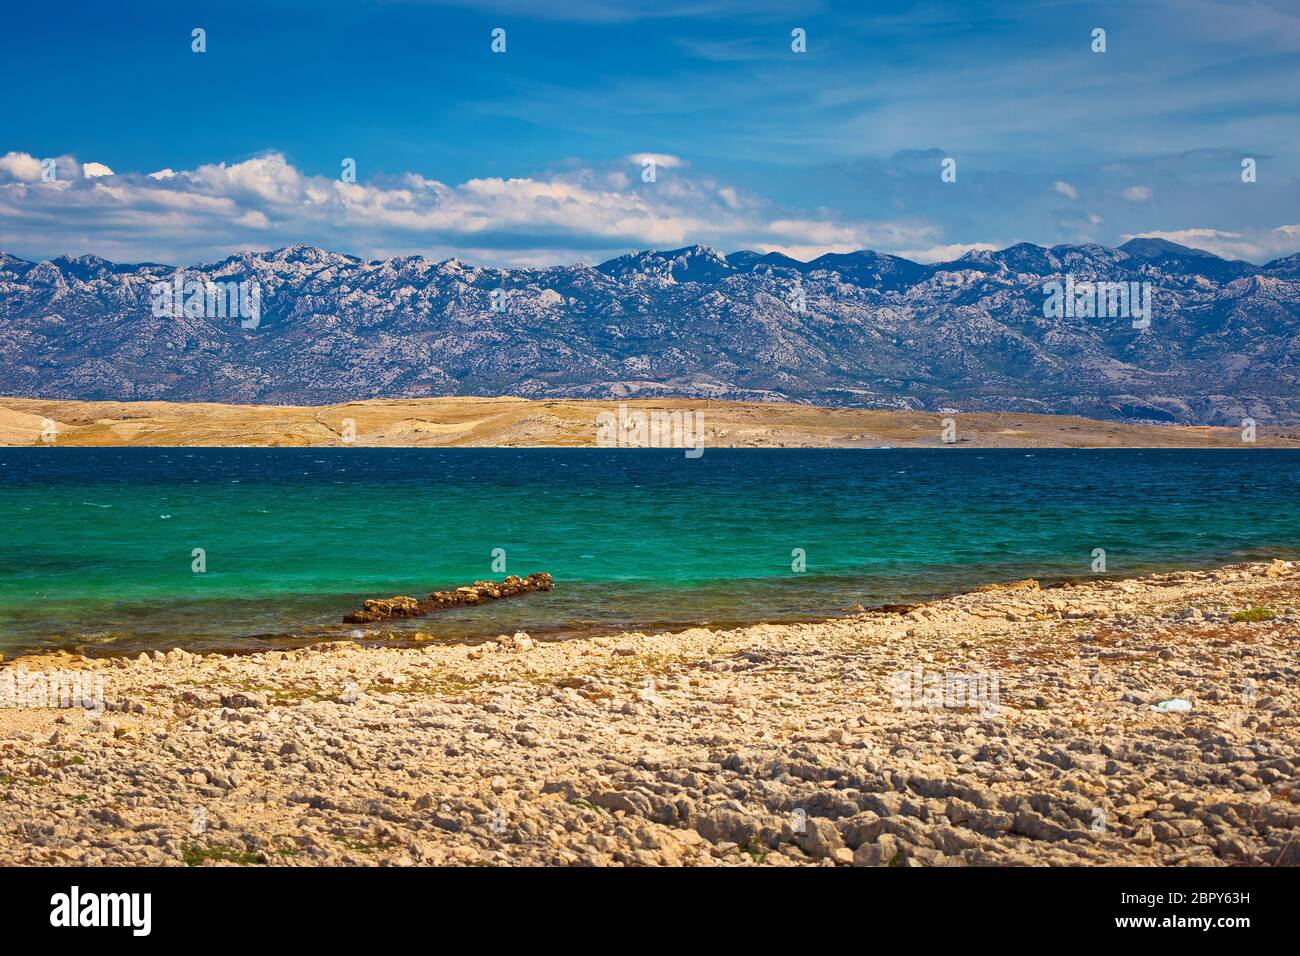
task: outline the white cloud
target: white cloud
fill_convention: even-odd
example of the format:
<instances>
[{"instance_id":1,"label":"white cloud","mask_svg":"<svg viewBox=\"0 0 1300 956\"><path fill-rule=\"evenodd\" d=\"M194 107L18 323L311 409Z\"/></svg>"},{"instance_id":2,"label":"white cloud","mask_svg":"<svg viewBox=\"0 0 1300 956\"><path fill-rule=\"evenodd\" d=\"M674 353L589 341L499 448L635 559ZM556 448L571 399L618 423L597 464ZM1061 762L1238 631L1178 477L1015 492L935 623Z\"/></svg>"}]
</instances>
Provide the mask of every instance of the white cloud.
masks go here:
<instances>
[{"instance_id":1,"label":"white cloud","mask_svg":"<svg viewBox=\"0 0 1300 956\"><path fill-rule=\"evenodd\" d=\"M99 163L78 164L71 156L59 159L60 183L40 182L41 161L22 152L0 156L0 248L23 256L93 252L120 260L150 260L183 264L300 242L369 257L413 253L503 264L529 264L592 261L633 248L670 248L699 242L731 251L741 248L778 250L807 259L830 251L927 247L943 242L939 229L922 222L877 222L836 219L829 213L789 209L735 187L682 172L652 184L625 175L622 164L572 170L535 177L483 177L452 186L413 172L352 182L302 173L277 152L234 163L205 164L191 170L116 173ZM658 155L660 165L685 167L678 157Z\"/></svg>"},{"instance_id":2,"label":"white cloud","mask_svg":"<svg viewBox=\"0 0 1300 956\"><path fill-rule=\"evenodd\" d=\"M41 180L42 165L40 160L30 155L11 151L0 158L0 171L6 174L10 178L23 182L36 182Z\"/></svg>"},{"instance_id":3,"label":"white cloud","mask_svg":"<svg viewBox=\"0 0 1300 956\"><path fill-rule=\"evenodd\" d=\"M634 154L627 157L628 162L642 167L647 162L653 162L657 167L669 169L682 167L687 165L685 161L679 157L669 154L647 152Z\"/></svg>"},{"instance_id":4,"label":"white cloud","mask_svg":"<svg viewBox=\"0 0 1300 956\"><path fill-rule=\"evenodd\" d=\"M1150 199L1152 194L1152 189L1147 186L1132 186L1123 190L1123 195L1125 199L1134 202L1144 202Z\"/></svg>"},{"instance_id":5,"label":"white cloud","mask_svg":"<svg viewBox=\"0 0 1300 956\"><path fill-rule=\"evenodd\" d=\"M911 222L881 223L844 223L820 219L775 219L766 224L765 231L771 238L753 244L760 252L776 252L806 261L828 253L844 253L867 249L882 251L892 251L903 245L927 242L937 238L938 230L928 224ZM899 255L911 255L900 251Z\"/></svg>"},{"instance_id":6,"label":"white cloud","mask_svg":"<svg viewBox=\"0 0 1300 956\"><path fill-rule=\"evenodd\" d=\"M914 261L924 263L944 262L956 259L970 251L997 251L1000 247L994 244L984 243L952 243L901 251L896 254Z\"/></svg>"},{"instance_id":7,"label":"white cloud","mask_svg":"<svg viewBox=\"0 0 1300 956\"><path fill-rule=\"evenodd\" d=\"M1078 192L1076 188L1067 182L1058 180L1054 183L1054 188L1056 192L1072 200L1078 200Z\"/></svg>"}]
</instances>

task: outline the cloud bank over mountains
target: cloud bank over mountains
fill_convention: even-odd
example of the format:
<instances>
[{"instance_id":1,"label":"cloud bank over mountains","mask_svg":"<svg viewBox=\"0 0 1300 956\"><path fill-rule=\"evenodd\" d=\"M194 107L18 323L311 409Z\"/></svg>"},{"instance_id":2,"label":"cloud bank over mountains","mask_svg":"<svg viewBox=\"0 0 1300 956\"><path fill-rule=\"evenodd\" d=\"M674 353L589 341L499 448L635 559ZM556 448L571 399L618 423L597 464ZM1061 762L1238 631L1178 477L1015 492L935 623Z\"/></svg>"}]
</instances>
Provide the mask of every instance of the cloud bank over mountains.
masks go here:
<instances>
[{"instance_id":1,"label":"cloud bank over mountains","mask_svg":"<svg viewBox=\"0 0 1300 956\"><path fill-rule=\"evenodd\" d=\"M306 242L372 259L411 254L511 267L598 262L631 248L661 248L695 244L776 252L802 259L869 248L923 262L947 261L969 251L998 249L1021 237L981 236L978 241L953 241L934 217L909 213L890 219L848 216L824 207L796 208L696 170L686 158L648 151L601 163L569 162L531 176L474 178L452 185L416 173L384 174L358 169L356 181L305 172L276 151L239 161L204 164L189 170L116 171L107 165L66 155L47 158L13 150L0 157L0 249L29 258L52 258L61 254L96 254L118 261L196 262L216 260L236 252ZM1281 223L1271 228L1223 230L1200 227L1123 234L1164 238L1197 246L1225 256L1259 262L1300 250L1300 224ZM906 156L897 166L910 176L932 178L935 190L958 188L938 182L938 150ZM1053 201L1080 204L1081 187L1059 179L1040 190ZM1153 199L1151 187L1125 189L1123 202L1146 204Z\"/></svg>"},{"instance_id":2,"label":"cloud bank over mountains","mask_svg":"<svg viewBox=\"0 0 1300 956\"><path fill-rule=\"evenodd\" d=\"M414 253L494 264L532 266L601 260L631 247L665 247L699 242L734 248L743 246L807 257L868 247L910 250L919 258L944 258L953 252L936 227L919 222L867 222L838 219L824 212L784 208L764 198L691 172L684 159L666 154L642 153L600 166L573 166L530 177L483 177L451 185L414 173L369 178L360 170L356 182L305 173L275 151L236 163L207 164L191 170L160 169L146 173L116 173L105 165L63 156L54 158L55 181L43 181L43 159L13 151L0 158L0 248L19 255L96 254L119 260L188 261L216 259L240 250L311 241L371 258ZM643 181L647 169L653 169L654 181Z\"/></svg>"}]
</instances>

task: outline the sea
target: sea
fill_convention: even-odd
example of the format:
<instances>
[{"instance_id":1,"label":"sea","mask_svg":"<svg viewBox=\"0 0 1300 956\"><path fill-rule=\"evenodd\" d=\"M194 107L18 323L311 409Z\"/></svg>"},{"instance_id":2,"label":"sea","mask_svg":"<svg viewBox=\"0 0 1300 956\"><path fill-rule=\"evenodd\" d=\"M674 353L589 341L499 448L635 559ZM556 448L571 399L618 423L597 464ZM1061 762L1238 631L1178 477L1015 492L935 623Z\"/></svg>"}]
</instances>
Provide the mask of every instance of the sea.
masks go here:
<instances>
[{"instance_id":1,"label":"sea","mask_svg":"<svg viewBox=\"0 0 1300 956\"><path fill-rule=\"evenodd\" d=\"M1300 555L1300 451L1285 449L711 449L694 459L677 450L628 449L118 448L0 448L0 654L62 649L105 655L167 649L242 651L346 639L372 643L478 641L521 630L544 640L613 632L823 619L883 605L922 601L992 582L1031 577L1052 581L1129 575ZM427 592L544 570L554 576L555 589L366 628L342 622L366 598Z\"/></svg>"}]
</instances>

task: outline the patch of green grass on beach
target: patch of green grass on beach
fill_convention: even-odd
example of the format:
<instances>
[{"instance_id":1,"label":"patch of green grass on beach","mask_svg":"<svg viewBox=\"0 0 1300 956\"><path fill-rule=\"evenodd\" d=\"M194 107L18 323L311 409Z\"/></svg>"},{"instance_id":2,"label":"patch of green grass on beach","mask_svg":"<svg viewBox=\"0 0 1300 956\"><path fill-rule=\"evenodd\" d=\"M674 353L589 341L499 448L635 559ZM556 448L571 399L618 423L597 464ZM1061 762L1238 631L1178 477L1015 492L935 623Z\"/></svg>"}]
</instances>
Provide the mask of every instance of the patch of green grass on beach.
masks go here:
<instances>
[{"instance_id":1,"label":"patch of green grass on beach","mask_svg":"<svg viewBox=\"0 0 1300 956\"><path fill-rule=\"evenodd\" d=\"M633 655L615 657L589 672L589 676L599 680L640 682L649 677L661 677L671 674L680 674L690 669L697 659L693 656L663 653L640 653Z\"/></svg>"},{"instance_id":2,"label":"patch of green grass on beach","mask_svg":"<svg viewBox=\"0 0 1300 956\"><path fill-rule=\"evenodd\" d=\"M266 697L271 706L290 706L307 701L328 702L337 699L334 695L328 694L318 689L292 687L274 686L252 681L238 681L216 680L200 686L205 690L221 693L233 690L249 694L258 694Z\"/></svg>"},{"instance_id":3,"label":"patch of green grass on beach","mask_svg":"<svg viewBox=\"0 0 1300 956\"><path fill-rule=\"evenodd\" d=\"M1276 615L1272 609L1265 607L1251 607L1251 608L1235 612L1229 618L1230 622L1235 623L1252 623L1261 622L1273 619Z\"/></svg>"},{"instance_id":4,"label":"patch of green grass on beach","mask_svg":"<svg viewBox=\"0 0 1300 956\"><path fill-rule=\"evenodd\" d=\"M299 849L290 836L277 834L273 836L271 842L273 847L272 852L281 857L290 857L299 855Z\"/></svg>"},{"instance_id":5,"label":"patch of green grass on beach","mask_svg":"<svg viewBox=\"0 0 1300 956\"><path fill-rule=\"evenodd\" d=\"M254 865L267 863L264 857L223 844L214 844L207 847L199 847L191 845L183 845L183 862L188 866L201 866L208 862L230 862L239 865Z\"/></svg>"},{"instance_id":6,"label":"patch of green grass on beach","mask_svg":"<svg viewBox=\"0 0 1300 956\"><path fill-rule=\"evenodd\" d=\"M342 834L334 834L331 838L347 849L362 853L370 853L394 848L399 845L395 842L387 842L369 843L351 840Z\"/></svg>"},{"instance_id":7,"label":"patch of green grass on beach","mask_svg":"<svg viewBox=\"0 0 1300 956\"><path fill-rule=\"evenodd\" d=\"M19 776L7 775L0 775L0 786L9 786L19 784L37 785L44 786L51 782L47 778L28 774Z\"/></svg>"},{"instance_id":8,"label":"patch of green grass on beach","mask_svg":"<svg viewBox=\"0 0 1300 956\"><path fill-rule=\"evenodd\" d=\"M269 703L274 706L291 706L308 701L319 702L325 702L337 699L319 691L295 688L282 688L270 691Z\"/></svg>"},{"instance_id":9,"label":"patch of green grass on beach","mask_svg":"<svg viewBox=\"0 0 1300 956\"><path fill-rule=\"evenodd\" d=\"M752 836L745 846L741 847L741 851L751 857L754 863L759 864L764 863L769 851L759 840L757 836Z\"/></svg>"},{"instance_id":10,"label":"patch of green grass on beach","mask_svg":"<svg viewBox=\"0 0 1300 956\"><path fill-rule=\"evenodd\" d=\"M471 696L473 691L485 685L500 683L499 679L486 675L473 679L460 676L439 675L435 676L408 678L404 683L391 685L373 685L367 689L372 693L417 696L457 697L462 695ZM474 699L475 705L483 701Z\"/></svg>"}]
</instances>

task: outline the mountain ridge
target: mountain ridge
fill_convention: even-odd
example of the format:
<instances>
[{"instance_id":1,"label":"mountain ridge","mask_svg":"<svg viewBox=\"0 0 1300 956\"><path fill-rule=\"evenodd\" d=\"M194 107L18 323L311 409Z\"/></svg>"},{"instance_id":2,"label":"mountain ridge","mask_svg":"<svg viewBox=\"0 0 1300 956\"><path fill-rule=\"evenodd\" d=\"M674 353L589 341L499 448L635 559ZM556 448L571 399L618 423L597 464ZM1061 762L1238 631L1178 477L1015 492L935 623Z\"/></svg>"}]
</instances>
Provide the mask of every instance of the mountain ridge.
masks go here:
<instances>
[{"instance_id":1,"label":"mountain ridge","mask_svg":"<svg viewBox=\"0 0 1300 956\"><path fill-rule=\"evenodd\" d=\"M488 394L543 398L685 397L783 401L876 408L1050 412L1119 420L1238 425L1244 417L1271 423L1300 422L1300 371L1294 358L1300 339L1300 254L1259 266L1159 239L1132 239L1116 249L1095 244L1015 245L928 264L870 250L823 255L805 262L780 253L740 250L727 254L703 245L635 251L594 264L506 269L412 256L370 260L301 243L197 265L118 264L93 254L33 262L0 252L0 394L52 398L318 404L372 398ZM261 315L255 329L226 318L154 316L151 287L182 274L208 281L255 281L261 290ZM1136 329L1128 317L1047 317L1043 286L1066 280L1149 283L1155 295L1151 328Z\"/></svg>"}]
</instances>

